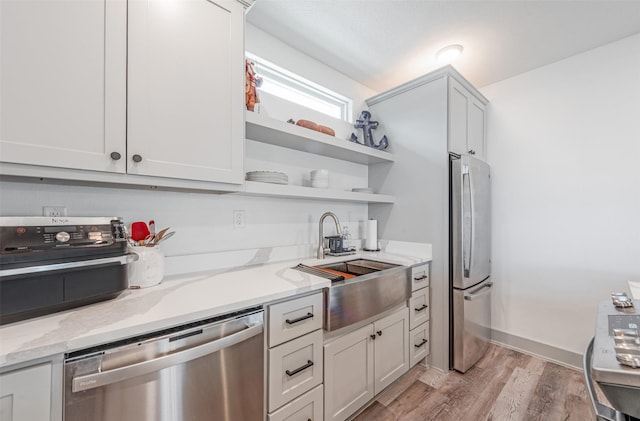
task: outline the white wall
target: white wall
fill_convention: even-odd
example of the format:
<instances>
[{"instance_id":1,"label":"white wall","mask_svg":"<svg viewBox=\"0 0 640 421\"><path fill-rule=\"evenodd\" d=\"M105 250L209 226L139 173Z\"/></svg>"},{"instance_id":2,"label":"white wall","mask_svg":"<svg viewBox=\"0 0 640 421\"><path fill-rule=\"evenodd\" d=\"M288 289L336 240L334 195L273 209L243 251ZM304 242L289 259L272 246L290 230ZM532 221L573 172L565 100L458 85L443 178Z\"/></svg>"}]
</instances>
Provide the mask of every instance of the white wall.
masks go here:
<instances>
[{"instance_id":1,"label":"white wall","mask_svg":"<svg viewBox=\"0 0 640 421\"><path fill-rule=\"evenodd\" d=\"M627 291L626 281L640 281L640 45L640 34L622 40L483 88L482 92L490 101L488 128L488 160L492 167L493 205L493 276L495 283L493 326L497 331L580 354L594 331L597 302L608 299L611 291Z\"/></svg>"}]
</instances>

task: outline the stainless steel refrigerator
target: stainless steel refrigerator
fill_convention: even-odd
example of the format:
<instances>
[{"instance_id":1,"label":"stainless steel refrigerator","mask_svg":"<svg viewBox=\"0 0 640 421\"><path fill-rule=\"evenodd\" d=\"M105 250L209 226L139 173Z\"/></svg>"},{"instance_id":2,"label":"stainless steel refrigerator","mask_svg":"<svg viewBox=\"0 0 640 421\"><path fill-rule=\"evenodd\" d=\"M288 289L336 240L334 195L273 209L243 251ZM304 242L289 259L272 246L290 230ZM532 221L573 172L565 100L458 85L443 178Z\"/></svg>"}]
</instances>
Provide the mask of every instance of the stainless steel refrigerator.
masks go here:
<instances>
[{"instance_id":1,"label":"stainless steel refrigerator","mask_svg":"<svg viewBox=\"0 0 640 421\"><path fill-rule=\"evenodd\" d=\"M487 350L491 335L491 252L490 167L485 162L467 155L450 155L450 248L449 252L450 266L450 367L464 373L476 363Z\"/></svg>"}]
</instances>

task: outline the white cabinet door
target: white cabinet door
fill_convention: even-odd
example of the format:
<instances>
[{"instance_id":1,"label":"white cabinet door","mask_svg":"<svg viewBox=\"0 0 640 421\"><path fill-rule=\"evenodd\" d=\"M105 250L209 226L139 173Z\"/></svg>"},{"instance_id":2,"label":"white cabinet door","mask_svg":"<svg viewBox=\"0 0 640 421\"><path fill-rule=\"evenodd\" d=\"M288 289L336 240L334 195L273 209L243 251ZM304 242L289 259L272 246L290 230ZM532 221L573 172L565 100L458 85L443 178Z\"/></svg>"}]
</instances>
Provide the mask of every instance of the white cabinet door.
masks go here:
<instances>
[{"instance_id":1,"label":"white cabinet door","mask_svg":"<svg viewBox=\"0 0 640 421\"><path fill-rule=\"evenodd\" d=\"M244 103L244 7L235 0L128 0L128 129L127 172L132 174L233 183L243 183Z\"/></svg>"},{"instance_id":2,"label":"white cabinet door","mask_svg":"<svg viewBox=\"0 0 640 421\"><path fill-rule=\"evenodd\" d=\"M409 346L410 352L410 367L414 366L423 359L430 354L429 335L429 323L428 321L418 327L410 331L410 342Z\"/></svg>"},{"instance_id":3,"label":"white cabinet door","mask_svg":"<svg viewBox=\"0 0 640 421\"><path fill-rule=\"evenodd\" d=\"M325 420L344 420L374 397L374 380L373 329L373 325L369 324L364 327L343 336L330 343L324 345L325 373L324 379L325 383Z\"/></svg>"},{"instance_id":4,"label":"white cabinet door","mask_svg":"<svg viewBox=\"0 0 640 421\"><path fill-rule=\"evenodd\" d=\"M469 153L480 159L485 160L486 158L486 128L485 124L486 118L486 106L475 98L471 98L469 106L468 140Z\"/></svg>"},{"instance_id":5,"label":"white cabinet door","mask_svg":"<svg viewBox=\"0 0 640 421\"><path fill-rule=\"evenodd\" d=\"M448 138L448 150L455 153L472 155L482 160L486 159L486 106L462 85L454 79L449 77Z\"/></svg>"},{"instance_id":6,"label":"white cabinet door","mask_svg":"<svg viewBox=\"0 0 640 421\"><path fill-rule=\"evenodd\" d=\"M125 169L126 141L126 2L105 0L83 1L54 0L42 1L1 0L0 5L1 48L0 56L0 159L5 162L124 173Z\"/></svg>"},{"instance_id":7,"label":"white cabinet door","mask_svg":"<svg viewBox=\"0 0 640 421\"><path fill-rule=\"evenodd\" d=\"M319 385L314 389L284 406L272 414L268 414L268 421L323 421L323 386Z\"/></svg>"},{"instance_id":8,"label":"white cabinet door","mask_svg":"<svg viewBox=\"0 0 640 421\"><path fill-rule=\"evenodd\" d=\"M374 342L374 348L375 394L379 393L408 370L409 366L408 331L409 333L408 309L405 307L399 311L374 323L374 327L376 338Z\"/></svg>"},{"instance_id":9,"label":"white cabinet door","mask_svg":"<svg viewBox=\"0 0 640 421\"><path fill-rule=\"evenodd\" d=\"M35 421L51 421L51 391L52 365L48 363L0 374L0 420L7 421L20 421L24 420Z\"/></svg>"},{"instance_id":10,"label":"white cabinet door","mask_svg":"<svg viewBox=\"0 0 640 421\"><path fill-rule=\"evenodd\" d=\"M409 302L409 329L413 329L430 319L429 300L429 288L424 288L413 292Z\"/></svg>"},{"instance_id":11,"label":"white cabinet door","mask_svg":"<svg viewBox=\"0 0 640 421\"><path fill-rule=\"evenodd\" d=\"M468 124L469 95L465 88L450 76L449 81L449 98L448 131L448 147L449 151L465 155L468 151L467 146Z\"/></svg>"},{"instance_id":12,"label":"white cabinet door","mask_svg":"<svg viewBox=\"0 0 640 421\"><path fill-rule=\"evenodd\" d=\"M411 269L412 285L412 291L415 291L425 287L429 286L429 272L430 264L429 263L416 266Z\"/></svg>"},{"instance_id":13,"label":"white cabinet door","mask_svg":"<svg viewBox=\"0 0 640 421\"><path fill-rule=\"evenodd\" d=\"M273 347L297 337L301 336L318 329L322 329L323 317L323 296L320 292L312 295L299 298L271 305L268 306L268 336L269 346Z\"/></svg>"},{"instance_id":14,"label":"white cabinet door","mask_svg":"<svg viewBox=\"0 0 640 421\"><path fill-rule=\"evenodd\" d=\"M268 411L272 412L286 403L322 383L323 377L323 360L322 343L323 335L321 330L317 331L270 349L268 353L269 374L268 387Z\"/></svg>"}]
</instances>

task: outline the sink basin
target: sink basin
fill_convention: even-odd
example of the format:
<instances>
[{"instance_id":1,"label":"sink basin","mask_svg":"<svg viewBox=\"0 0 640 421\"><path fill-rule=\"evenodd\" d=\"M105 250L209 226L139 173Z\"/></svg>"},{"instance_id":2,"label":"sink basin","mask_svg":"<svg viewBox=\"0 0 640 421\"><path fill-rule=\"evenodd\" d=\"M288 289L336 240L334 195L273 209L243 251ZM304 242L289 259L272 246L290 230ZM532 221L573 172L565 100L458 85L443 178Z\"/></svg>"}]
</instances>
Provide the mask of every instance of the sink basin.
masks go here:
<instances>
[{"instance_id":1,"label":"sink basin","mask_svg":"<svg viewBox=\"0 0 640 421\"><path fill-rule=\"evenodd\" d=\"M357 259L344 262L340 262L316 266L356 276L352 278L340 281L332 282L331 287L325 291L325 313L324 328L329 331L336 330L369 318L404 303L409 299L411 292L410 272L409 268L404 266L366 259Z\"/></svg>"},{"instance_id":2,"label":"sink basin","mask_svg":"<svg viewBox=\"0 0 640 421\"><path fill-rule=\"evenodd\" d=\"M371 273L400 266L398 265L365 259L350 260L352 261L334 263L326 265L320 265L317 267L329 269L357 276L365 275Z\"/></svg>"}]
</instances>

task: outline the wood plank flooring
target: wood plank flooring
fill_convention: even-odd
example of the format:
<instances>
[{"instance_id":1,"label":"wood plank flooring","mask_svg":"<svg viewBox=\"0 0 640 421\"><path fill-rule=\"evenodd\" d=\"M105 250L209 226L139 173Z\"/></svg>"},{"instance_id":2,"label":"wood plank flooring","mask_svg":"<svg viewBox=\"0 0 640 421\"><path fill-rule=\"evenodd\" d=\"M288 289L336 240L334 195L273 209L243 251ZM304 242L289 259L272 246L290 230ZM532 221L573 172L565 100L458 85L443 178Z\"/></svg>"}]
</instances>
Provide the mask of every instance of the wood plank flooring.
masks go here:
<instances>
[{"instance_id":1,"label":"wood plank flooring","mask_svg":"<svg viewBox=\"0 0 640 421\"><path fill-rule=\"evenodd\" d=\"M444 373L417 365L392 385L361 413L353 421L479 421L484 420L507 421L543 421L568 420L583 421L594 420L595 416L588 395L582 373L577 371L502 347L492 344L487 354L471 369L464 375L456 372Z\"/></svg>"}]
</instances>

